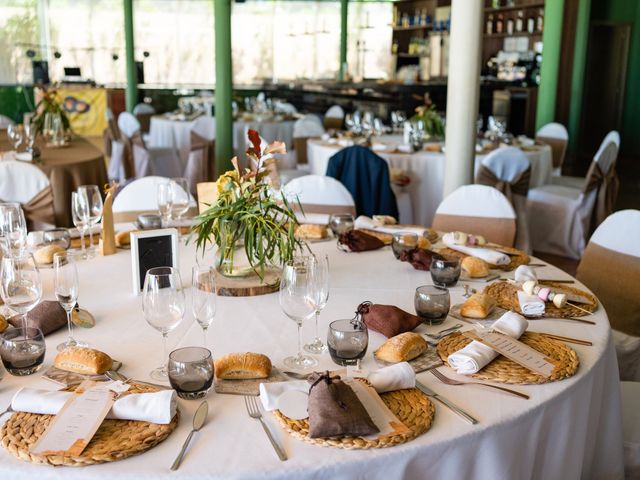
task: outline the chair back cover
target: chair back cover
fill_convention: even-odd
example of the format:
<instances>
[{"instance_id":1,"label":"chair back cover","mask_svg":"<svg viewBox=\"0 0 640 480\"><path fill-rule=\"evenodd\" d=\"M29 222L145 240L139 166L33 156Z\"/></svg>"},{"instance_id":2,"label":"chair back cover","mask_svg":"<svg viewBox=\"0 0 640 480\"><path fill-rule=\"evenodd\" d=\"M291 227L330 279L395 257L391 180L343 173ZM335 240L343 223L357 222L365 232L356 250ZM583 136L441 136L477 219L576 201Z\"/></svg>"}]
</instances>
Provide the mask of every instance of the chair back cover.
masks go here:
<instances>
[{"instance_id":1,"label":"chair back cover","mask_svg":"<svg viewBox=\"0 0 640 480\"><path fill-rule=\"evenodd\" d=\"M141 130L140 122L138 120L134 115L128 112L121 112L118 118L117 124L121 132L126 136L130 138L134 136L138 132Z\"/></svg>"},{"instance_id":2,"label":"chair back cover","mask_svg":"<svg viewBox=\"0 0 640 480\"><path fill-rule=\"evenodd\" d=\"M140 130L136 130L131 137L125 134L125 132L121 131L121 139L124 147L123 158L123 166L126 179L135 178L139 178L151 175L151 159L149 153L145 147Z\"/></svg>"},{"instance_id":3,"label":"chair back cover","mask_svg":"<svg viewBox=\"0 0 640 480\"><path fill-rule=\"evenodd\" d=\"M623 210L610 215L594 232L586 248L577 270L577 278L587 286L599 299L606 310L612 328L630 335L640 337L640 210Z\"/></svg>"},{"instance_id":4,"label":"chair back cover","mask_svg":"<svg viewBox=\"0 0 640 480\"><path fill-rule=\"evenodd\" d=\"M511 204L503 194L494 188L483 185L467 185L458 188L443 200L436 211L432 227L437 230L446 232L457 231L483 235L488 241L507 246L513 246L516 233L516 214Z\"/></svg>"},{"instance_id":5,"label":"chair back cover","mask_svg":"<svg viewBox=\"0 0 640 480\"><path fill-rule=\"evenodd\" d=\"M326 132L317 116L311 114L305 116L294 123L293 130L293 138L304 137L318 137L322 136Z\"/></svg>"},{"instance_id":6,"label":"chair back cover","mask_svg":"<svg viewBox=\"0 0 640 480\"><path fill-rule=\"evenodd\" d=\"M21 204L29 227L33 227L34 223L43 223L55 225L55 218L53 204L53 194L48 177L44 172L34 165L21 161L8 160L0 162L0 202L16 202Z\"/></svg>"},{"instance_id":7,"label":"chair back cover","mask_svg":"<svg viewBox=\"0 0 640 480\"><path fill-rule=\"evenodd\" d=\"M338 105L334 105L329 108L325 114L324 121L324 127L328 129L341 129L345 115L344 109Z\"/></svg>"},{"instance_id":8,"label":"chair back cover","mask_svg":"<svg viewBox=\"0 0 640 480\"><path fill-rule=\"evenodd\" d=\"M157 192L157 184L170 182L166 177L154 176L147 176L147 177L136 179L125 186L115 197L113 204L114 222L135 221L138 215L142 213L158 213ZM195 200L190 194L190 207L196 208Z\"/></svg>"},{"instance_id":9,"label":"chair back cover","mask_svg":"<svg viewBox=\"0 0 640 480\"><path fill-rule=\"evenodd\" d=\"M351 194L355 202L357 214L369 216L378 215L388 215L398 219L398 210L396 198L391 186L388 165L386 161L367 148L359 146L352 146L341 150L331 157L325 174L340 181Z\"/></svg>"},{"instance_id":10,"label":"chair back cover","mask_svg":"<svg viewBox=\"0 0 640 480\"><path fill-rule=\"evenodd\" d=\"M616 144L619 150L621 142L619 132L612 130L605 137L602 141L600 145L598 150L594 156L594 158L598 157L607 145L612 142Z\"/></svg>"},{"instance_id":11,"label":"chair back cover","mask_svg":"<svg viewBox=\"0 0 640 480\"><path fill-rule=\"evenodd\" d=\"M587 197L593 192L595 192L596 198L595 205L592 211L590 225L593 230L599 225L613 212L615 201L617 197L619 189L619 180L616 173L615 166L618 153L618 147L614 141L610 141L603 149L599 149L588 171L583 189L584 196Z\"/></svg>"},{"instance_id":12,"label":"chair back cover","mask_svg":"<svg viewBox=\"0 0 640 480\"><path fill-rule=\"evenodd\" d=\"M552 152L552 162L554 169L559 169L563 164L568 144L568 131L562 124L553 122L545 125L536 132L536 140L542 143L548 144L551 148Z\"/></svg>"},{"instance_id":13,"label":"chair back cover","mask_svg":"<svg viewBox=\"0 0 640 480\"><path fill-rule=\"evenodd\" d=\"M205 139L193 130L190 133L190 151L187 160L187 164L183 175L187 180L192 194L196 193L198 183L206 182L210 178L214 178L209 172L214 170L214 165L212 161L214 148L214 141Z\"/></svg>"},{"instance_id":14,"label":"chair back cover","mask_svg":"<svg viewBox=\"0 0 640 480\"><path fill-rule=\"evenodd\" d=\"M150 129L150 127L151 117L155 114L151 113L136 113L135 116L138 121L140 125L140 131L143 133L149 133Z\"/></svg>"},{"instance_id":15,"label":"chair back cover","mask_svg":"<svg viewBox=\"0 0 640 480\"><path fill-rule=\"evenodd\" d=\"M304 213L331 214L348 213L355 215L356 211L355 207L355 203L349 191L338 181L331 177L316 175L307 175L290 180L282 189L283 193L294 209L298 209L298 201L301 203Z\"/></svg>"},{"instance_id":16,"label":"chair back cover","mask_svg":"<svg viewBox=\"0 0 640 480\"><path fill-rule=\"evenodd\" d=\"M9 125L13 125L14 123L14 121L10 118L4 115L1 115L0 113L0 129L6 129Z\"/></svg>"},{"instance_id":17,"label":"chair back cover","mask_svg":"<svg viewBox=\"0 0 640 480\"><path fill-rule=\"evenodd\" d=\"M133 116L140 114L155 114L156 112L154 107L148 104L144 103L139 103L134 107L133 112Z\"/></svg>"},{"instance_id":18,"label":"chair back cover","mask_svg":"<svg viewBox=\"0 0 640 480\"><path fill-rule=\"evenodd\" d=\"M215 121L215 117L203 116L199 116L194 122L191 128L191 132L196 133L200 137L207 141L211 141L215 140L215 130L216 126Z\"/></svg>"}]
</instances>

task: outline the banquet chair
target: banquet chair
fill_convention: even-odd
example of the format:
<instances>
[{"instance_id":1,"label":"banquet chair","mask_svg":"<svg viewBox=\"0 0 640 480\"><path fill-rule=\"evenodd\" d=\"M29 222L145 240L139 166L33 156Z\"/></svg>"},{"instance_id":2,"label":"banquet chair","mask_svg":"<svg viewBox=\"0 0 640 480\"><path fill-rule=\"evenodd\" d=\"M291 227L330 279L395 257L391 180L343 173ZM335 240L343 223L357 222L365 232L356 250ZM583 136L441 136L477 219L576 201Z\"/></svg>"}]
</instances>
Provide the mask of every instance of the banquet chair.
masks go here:
<instances>
[{"instance_id":1,"label":"banquet chair","mask_svg":"<svg viewBox=\"0 0 640 480\"><path fill-rule=\"evenodd\" d=\"M606 311L612 328L621 380L629 380L640 381L640 210L623 210L610 215L596 230L589 241L577 270L577 278L587 286L598 297Z\"/></svg>"},{"instance_id":2,"label":"banquet chair","mask_svg":"<svg viewBox=\"0 0 640 480\"><path fill-rule=\"evenodd\" d=\"M48 177L41 169L27 162L12 160L0 161L0 202L16 202L21 204L30 230L38 230L55 227L55 220L53 202L53 191Z\"/></svg>"},{"instance_id":3,"label":"banquet chair","mask_svg":"<svg viewBox=\"0 0 640 480\"><path fill-rule=\"evenodd\" d=\"M215 126L210 117L201 116L195 120L190 132L190 149L183 176L187 179L191 193L195 194L197 190L197 184L215 178L214 152Z\"/></svg>"},{"instance_id":4,"label":"banquet chair","mask_svg":"<svg viewBox=\"0 0 640 480\"><path fill-rule=\"evenodd\" d=\"M141 127L140 128L144 138L149 132L151 117L156 113L154 107L148 104L144 103L140 103L135 106L133 110L133 114L139 122ZM144 141L147 141L146 137Z\"/></svg>"},{"instance_id":5,"label":"banquet chair","mask_svg":"<svg viewBox=\"0 0 640 480\"><path fill-rule=\"evenodd\" d=\"M153 175L168 177L181 177L183 170L181 163L175 150L171 148L147 148L140 133L140 124L134 115L127 112L122 112L118 118L118 126L120 130L124 145L124 154L125 162L133 166L133 175L137 178Z\"/></svg>"},{"instance_id":6,"label":"banquet chair","mask_svg":"<svg viewBox=\"0 0 640 480\"><path fill-rule=\"evenodd\" d=\"M345 115L344 109L338 105L332 105L326 112L324 118L323 124L326 129L331 129L338 130L342 129L343 124Z\"/></svg>"},{"instance_id":7,"label":"banquet chair","mask_svg":"<svg viewBox=\"0 0 640 480\"><path fill-rule=\"evenodd\" d=\"M350 214L355 215L356 211L354 199L346 188L337 180L333 178L319 175L308 175L292 179L282 190L287 199L295 210L300 210L298 203L300 203L304 214Z\"/></svg>"},{"instance_id":8,"label":"banquet chair","mask_svg":"<svg viewBox=\"0 0 640 480\"><path fill-rule=\"evenodd\" d=\"M4 115L0 115L0 129L7 129L7 127L14 124L14 121L10 118Z\"/></svg>"},{"instance_id":9,"label":"banquet chair","mask_svg":"<svg viewBox=\"0 0 640 480\"><path fill-rule=\"evenodd\" d=\"M476 174L475 183L496 188L510 201L517 215L516 224L517 224L515 246L527 253L531 253L529 226L527 218L527 195L529 188L531 169L530 163L527 157L520 149L513 147L505 147L493 151L482 159L480 167Z\"/></svg>"},{"instance_id":10,"label":"banquet chair","mask_svg":"<svg viewBox=\"0 0 640 480\"><path fill-rule=\"evenodd\" d=\"M489 241L505 246L513 246L516 234L516 213L508 199L497 189L483 185L466 185L460 187L450 194L441 202L436 211L432 226L436 230L444 232L459 231L482 235Z\"/></svg>"},{"instance_id":11,"label":"banquet chair","mask_svg":"<svg viewBox=\"0 0 640 480\"><path fill-rule=\"evenodd\" d=\"M391 187L389 169L387 162L367 148L359 146L352 146L340 150L329 159L326 176L332 177L340 181L351 194L355 202L357 215L365 215L370 217L374 215L388 215L398 219L399 215L396 197Z\"/></svg>"},{"instance_id":12,"label":"banquet chair","mask_svg":"<svg viewBox=\"0 0 640 480\"><path fill-rule=\"evenodd\" d=\"M293 145L296 158L296 163L297 169L302 170L308 173L309 169L307 153L307 141L311 138L317 138L322 136L326 132L321 122L317 116L311 114L305 116L294 123L293 132Z\"/></svg>"},{"instance_id":13,"label":"banquet chair","mask_svg":"<svg viewBox=\"0 0 640 480\"><path fill-rule=\"evenodd\" d=\"M613 206L617 195L619 183L615 170L618 147L612 140L605 148L598 151L580 188L562 185L545 185L530 189L528 196L529 229L533 250L578 259L582 256L589 232L596 228L613 210Z\"/></svg>"},{"instance_id":14,"label":"banquet chair","mask_svg":"<svg viewBox=\"0 0 640 480\"><path fill-rule=\"evenodd\" d=\"M130 222L135 221L140 214L158 214L157 191L158 184L168 182L167 178L159 176L148 176L143 178L137 179L129 183L122 189L117 194L114 199L113 204L114 222ZM192 216L197 213L197 206L195 200L190 193L190 203L189 210L185 216L186 217Z\"/></svg>"},{"instance_id":15,"label":"banquet chair","mask_svg":"<svg viewBox=\"0 0 640 480\"><path fill-rule=\"evenodd\" d=\"M622 417L623 427L624 462L625 478L630 479L636 479L640 478L640 410L637 405L640 405L640 382L621 381L620 385L621 389Z\"/></svg>"},{"instance_id":16,"label":"banquet chair","mask_svg":"<svg viewBox=\"0 0 640 480\"><path fill-rule=\"evenodd\" d=\"M541 127L536 133L535 140L548 145L551 147L552 155L552 163L553 167L552 174L554 176L560 176L565 157L568 144L568 132L564 125L555 122L551 122Z\"/></svg>"}]
</instances>

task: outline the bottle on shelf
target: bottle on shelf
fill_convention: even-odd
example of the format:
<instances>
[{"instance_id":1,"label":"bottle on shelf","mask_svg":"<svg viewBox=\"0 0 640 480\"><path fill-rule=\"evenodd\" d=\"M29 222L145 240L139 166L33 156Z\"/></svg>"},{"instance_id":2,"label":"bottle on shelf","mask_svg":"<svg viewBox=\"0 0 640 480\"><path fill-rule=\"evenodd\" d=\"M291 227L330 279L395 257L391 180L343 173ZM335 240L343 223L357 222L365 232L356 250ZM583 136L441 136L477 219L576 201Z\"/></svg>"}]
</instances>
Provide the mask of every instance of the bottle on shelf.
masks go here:
<instances>
[{"instance_id":1,"label":"bottle on shelf","mask_svg":"<svg viewBox=\"0 0 640 480\"><path fill-rule=\"evenodd\" d=\"M417 26L421 24L421 14L420 10L416 8L414 14L412 21L412 25L413 25Z\"/></svg>"},{"instance_id":2,"label":"bottle on shelf","mask_svg":"<svg viewBox=\"0 0 640 480\"><path fill-rule=\"evenodd\" d=\"M420 20L420 24L423 26L425 26L427 25L427 21L428 13L426 8L424 8L421 12Z\"/></svg>"},{"instance_id":3,"label":"bottle on shelf","mask_svg":"<svg viewBox=\"0 0 640 480\"><path fill-rule=\"evenodd\" d=\"M502 14L498 14L497 19L495 23L495 32L498 34L502 34L504 31L504 23L503 16Z\"/></svg>"},{"instance_id":4,"label":"bottle on shelf","mask_svg":"<svg viewBox=\"0 0 640 480\"><path fill-rule=\"evenodd\" d=\"M521 9L520 11L518 11L516 20L515 24L515 28L516 32L523 32L524 28L524 13Z\"/></svg>"},{"instance_id":5,"label":"bottle on shelf","mask_svg":"<svg viewBox=\"0 0 640 480\"><path fill-rule=\"evenodd\" d=\"M536 25L536 29L539 33L543 31L544 23L544 10L540 8L539 13L537 19Z\"/></svg>"},{"instance_id":6,"label":"bottle on shelf","mask_svg":"<svg viewBox=\"0 0 640 480\"><path fill-rule=\"evenodd\" d=\"M528 17L527 22L527 32L531 34L535 32L535 19L532 15Z\"/></svg>"},{"instance_id":7,"label":"bottle on shelf","mask_svg":"<svg viewBox=\"0 0 640 480\"><path fill-rule=\"evenodd\" d=\"M398 43L397 39L394 39L392 45L391 53L394 55L397 55L399 46Z\"/></svg>"},{"instance_id":8,"label":"bottle on shelf","mask_svg":"<svg viewBox=\"0 0 640 480\"><path fill-rule=\"evenodd\" d=\"M490 35L495 32L493 32L493 24L494 26L493 14L489 14L486 23L486 34Z\"/></svg>"},{"instance_id":9,"label":"bottle on shelf","mask_svg":"<svg viewBox=\"0 0 640 480\"><path fill-rule=\"evenodd\" d=\"M492 0L491 6L493 7L491 8L499 8L500 6L500 0Z\"/></svg>"},{"instance_id":10,"label":"bottle on shelf","mask_svg":"<svg viewBox=\"0 0 640 480\"><path fill-rule=\"evenodd\" d=\"M407 13L405 11L402 15L402 19L401 26L405 28L409 27L410 26L409 21L409 17Z\"/></svg>"},{"instance_id":11,"label":"bottle on shelf","mask_svg":"<svg viewBox=\"0 0 640 480\"><path fill-rule=\"evenodd\" d=\"M509 17L506 22L506 32L508 35L512 35L514 32L514 22L513 18Z\"/></svg>"}]
</instances>

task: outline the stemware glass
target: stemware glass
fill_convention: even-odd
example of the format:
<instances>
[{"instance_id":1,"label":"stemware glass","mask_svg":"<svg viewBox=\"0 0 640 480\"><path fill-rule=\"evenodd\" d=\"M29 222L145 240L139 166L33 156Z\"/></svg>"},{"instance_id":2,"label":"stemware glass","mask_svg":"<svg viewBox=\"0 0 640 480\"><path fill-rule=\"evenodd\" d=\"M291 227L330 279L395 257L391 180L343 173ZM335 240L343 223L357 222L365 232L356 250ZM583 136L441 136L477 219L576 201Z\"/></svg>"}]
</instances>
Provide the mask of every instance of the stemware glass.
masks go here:
<instances>
[{"instance_id":1,"label":"stemware glass","mask_svg":"<svg viewBox=\"0 0 640 480\"><path fill-rule=\"evenodd\" d=\"M67 317L68 333L68 337L67 341L57 345L57 350L60 351L73 346L86 346L86 344L76 341L73 337L73 333L72 312L77 303L79 288L78 274L76 264L73 258L65 252L60 252L55 254L53 259L54 275L54 289L56 297L61 306L65 310Z\"/></svg>"},{"instance_id":2,"label":"stemware glass","mask_svg":"<svg viewBox=\"0 0 640 480\"><path fill-rule=\"evenodd\" d=\"M284 359L284 365L289 368L303 370L317 365L317 360L302 353L301 330L302 322L311 318L316 310L313 300L312 279L309 262L309 257L296 257L285 264L282 274L279 296L279 302L282 310L290 319L296 322L298 329L298 354Z\"/></svg>"},{"instance_id":3,"label":"stemware glass","mask_svg":"<svg viewBox=\"0 0 640 480\"><path fill-rule=\"evenodd\" d=\"M84 239L86 231L89 225L89 219L90 215L86 197L78 192L72 192L72 219L74 224L80 233L81 239L81 258L86 260L87 256Z\"/></svg>"},{"instance_id":4,"label":"stemware glass","mask_svg":"<svg viewBox=\"0 0 640 480\"><path fill-rule=\"evenodd\" d=\"M163 226L167 226L172 214L173 205L172 191L172 187L170 182L162 182L157 184L157 197L158 209L159 213L162 218Z\"/></svg>"},{"instance_id":5,"label":"stemware glass","mask_svg":"<svg viewBox=\"0 0 640 480\"><path fill-rule=\"evenodd\" d=\"M20 145L22 144L24 137L22 125L18 125L10 124L7 128L7 134L8 138L12 145L14 150L17 151Z\"/></svg>"},{"instance_id":6,"label":"stemware glass","mask_svg":"<svg viewBox=\"0 0 640 480\"><path fill-rule=\"evenodd\" d=\"M142 307L144 316L147 323L160 332L163 338L163 354L161 366L153 370L150 375L153 380L166 381L168 377L167 368L167 340L168 334L178 326L183 319L185 307L184 293L182 289L182 281L178 270L172 267L156 267L148 270L145 277L143 292Z\"/></svg>"},{"instance_id":7,"label":"stemware glass","mask_svg":"<svg viewBox=\"0 0 640 480\"><path fill-rule=\"evenodd\" d=\"M312 292L311 299L315 307L315 337L313 342L304 346L305 351L315 354L321 354L327 351L327 348L321 339L318 332L318 318L320 313L328 303L330 282L329 277L329 263L328 256L326 255L320 258L314 257L310 258L311 274L311 284Z\"/></svg>"},{"instance_id":8,"label":"stemware glass","mask_svg":"<svg viewBox=\"0 0 640 480\"><path fill-rule=\"evenodd\" d=\"M6 239L8 249L13 254L19 255L25 250L27 239L27 229L26 222L23 211L19 203L9 202L7 203L0 203L0 235Z\"/></svg>"},{"instance_id":9,"label":"stemware glass","mask_svg":"<svg viewBox=\"0 0 640 480\"><path fill-rule=\"evenodd\" d=\"M186 179L182 177L172 178L171 187L171 196L172 200L171 213L172 218L179 222L180 222L182 216L188 211L190 199L189 187Z\"/></svg>"},{"instance_id":10,"label":"stemware glass","mask_svg":"<svg viewBox=\"0 0 640 480\"><path fill-rule=\"evenodd\" d=\"M103 210L103 201L98 185L83 185L78 188L78 193L85 198L89 215L89 230L90 242L89 251L91 256L95 255L96 248L93 243L93 227L98 224L102 216Z\"/></svg>"},{"instance_id":11,"label":"stemware glass","mask_svg":"<svg viewBox=\"0 0 640 480\"><path fill-rule=\"evenodd\" d=\"M34 147L37 134L37 129L35 123L25 122L24 127L24 139L27 145L27 151L31 154L33 159L34 153Z\"/></svg>"},{"instance_id":12,"label":"stemware glass","mask_svg":"<svg viewBox=\"0 0 640 480\"><path fill-rule=\"evenodd\" d=\"M216 311L216 294L215 271L212 267L193 266L192 271L192 309L194 317L203 330L204 347L207 348L207 330L214 318Z\"/></svg>"},{"instance_id":13,"label":"stemware glass","mask_svg":"<svg viewBox=\"0 0 640 480\"><path fill-rule=\"evenodd\" d=\"M0 295L6 306L17 313L22 316L22 326L26 329L27 325L26 318L26 314L36 306L42 297L42 284L38 267L32 255L27 253L22 253L18 255L10 257L3 257L0 264Z\"/></svg>"}]
</instances>

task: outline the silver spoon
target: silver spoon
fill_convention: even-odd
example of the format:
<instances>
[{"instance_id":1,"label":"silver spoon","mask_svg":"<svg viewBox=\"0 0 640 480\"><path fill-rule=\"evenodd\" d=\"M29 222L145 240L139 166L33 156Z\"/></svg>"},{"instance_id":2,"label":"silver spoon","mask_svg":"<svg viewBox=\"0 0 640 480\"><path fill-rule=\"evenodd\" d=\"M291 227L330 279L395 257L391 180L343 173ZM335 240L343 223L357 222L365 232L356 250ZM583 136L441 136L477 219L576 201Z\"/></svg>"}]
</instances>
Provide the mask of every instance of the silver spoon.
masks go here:
<instances>
[{"instance_id":1,"label":"silver spoon","mask_svg":"<svg viewBox=\"0 0 640 480\"><path fill-rule=\"evenodd\" d=\"M180 452L176 458L174 462L170 468L173 471L177 470L179 467L193 434L201 429L205 422L208 414L208 404L205 399L200 405L194 415L193 420L193 428L184 443Z\"/></svg>"},{"instance_id":2,"label":"silver spoon","mask_svg":"<svg viewBox=\"0 0 640 480\"><path fill-rule=\"evenodd\" d=\"M288 376L299 380L307 380L309 374L303 374L295 372L289 371L284 371L281 373L283 373Z\"/></svg>"}]
</instances>

